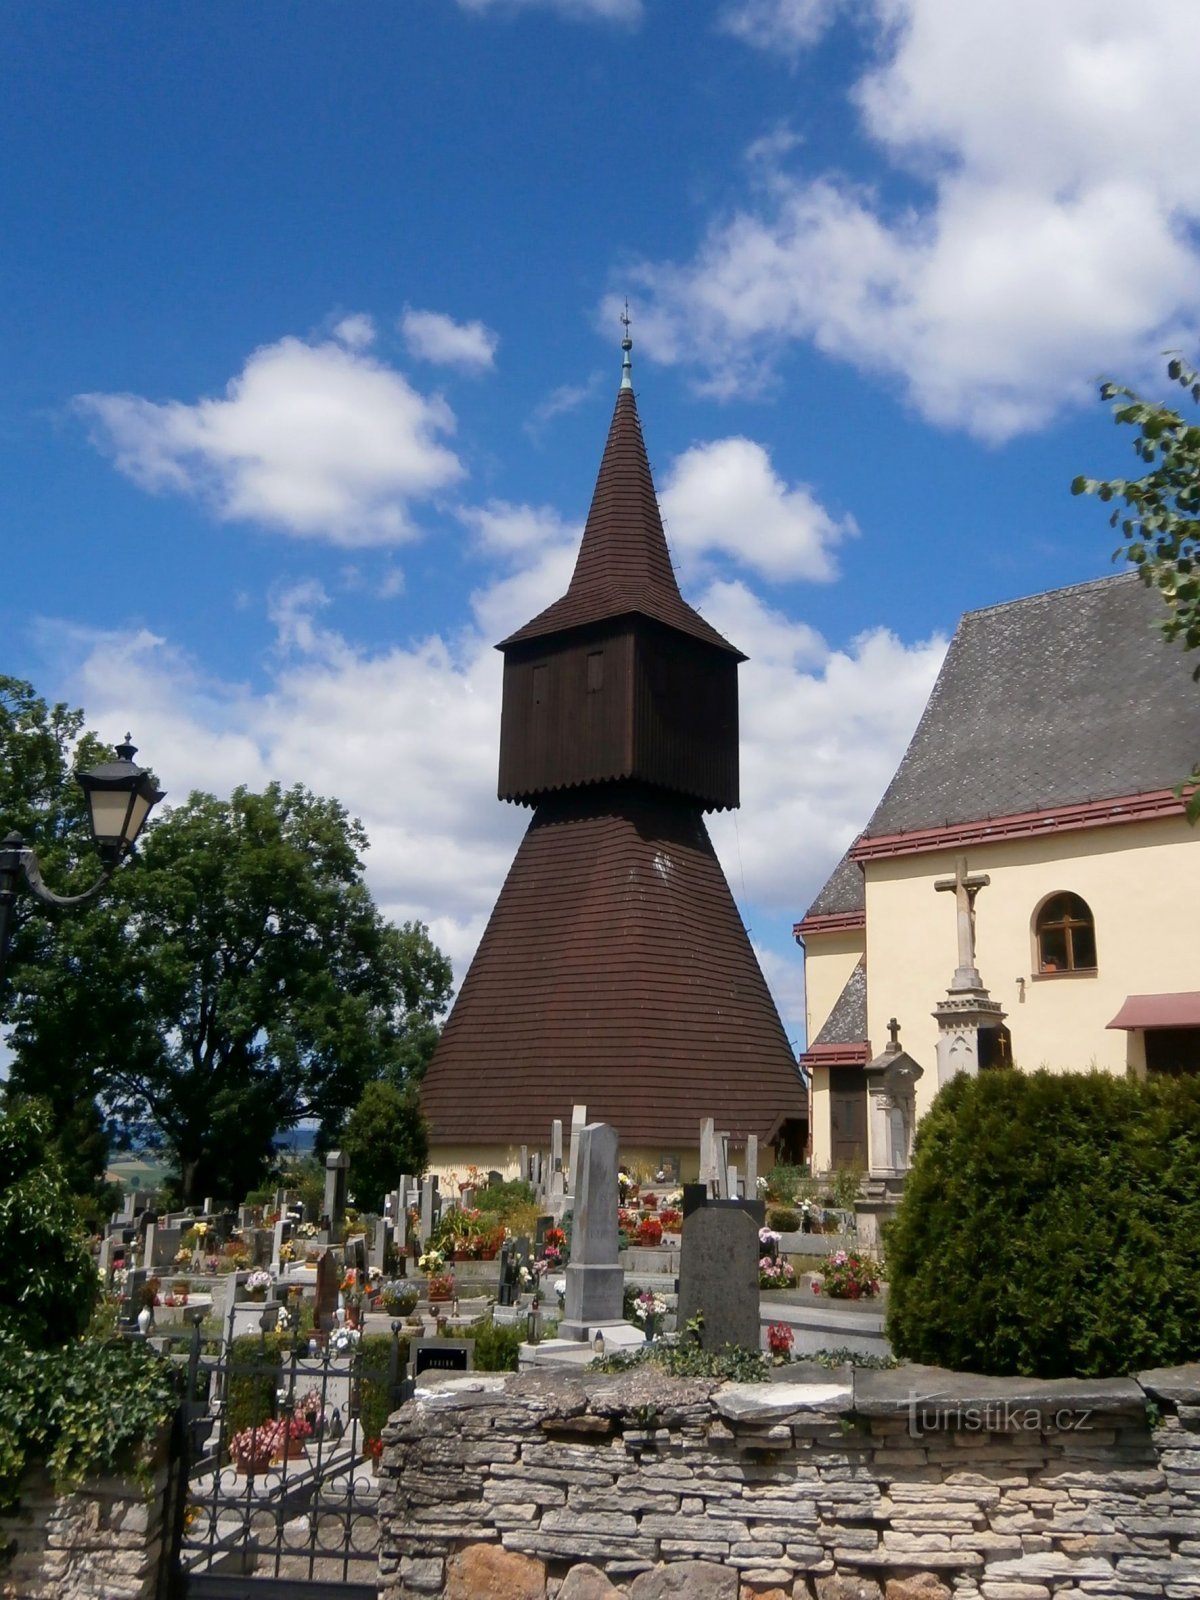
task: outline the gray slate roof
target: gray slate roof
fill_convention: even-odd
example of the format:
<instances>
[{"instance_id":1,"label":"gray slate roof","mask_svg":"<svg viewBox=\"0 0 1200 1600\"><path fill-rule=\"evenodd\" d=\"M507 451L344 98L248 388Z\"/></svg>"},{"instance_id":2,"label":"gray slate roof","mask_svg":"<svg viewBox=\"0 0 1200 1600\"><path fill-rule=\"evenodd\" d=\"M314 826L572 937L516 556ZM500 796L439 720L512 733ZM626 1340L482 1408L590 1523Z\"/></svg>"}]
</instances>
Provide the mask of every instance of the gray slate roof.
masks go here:
<instances>
[{"instance_id":1,"label":"gray slate roof","mask_svg":"<svg viewBox=\"0 0 1200 1600\"><path fill-rule=\"evenodd\" d=\"M867 1036L867 986L865 962L860 960L849 978L824 1025L813 1041L813 1045L850 1044L863 1042Z\"/></svg>"},{"instance_id":2,"label":"gray slate roof","mask_svg":"<svg viewBox=\"0 0 1200 1600\"><path fill-rule=\"evenodd\" d=\"M862 868L846 854L838 864L806 912L805 918L824 915L857 911L865 912L865 882Z\"/></svg>"},{"instance_id":3,"label":"gray slate roof","mask_svg":"<svg viewBox=\"0 0 1200 1600\"><path fill-rule=\"evenodd\" d=\"M1187 775L1200 753L1200 688L1190 676L1197 659L1164 642L1155 624L1164 615L1163 600L1132 572L964 614L927 706L901 765L864 831L869 838L1171 788Z\"/></svg>"}]
</instances>

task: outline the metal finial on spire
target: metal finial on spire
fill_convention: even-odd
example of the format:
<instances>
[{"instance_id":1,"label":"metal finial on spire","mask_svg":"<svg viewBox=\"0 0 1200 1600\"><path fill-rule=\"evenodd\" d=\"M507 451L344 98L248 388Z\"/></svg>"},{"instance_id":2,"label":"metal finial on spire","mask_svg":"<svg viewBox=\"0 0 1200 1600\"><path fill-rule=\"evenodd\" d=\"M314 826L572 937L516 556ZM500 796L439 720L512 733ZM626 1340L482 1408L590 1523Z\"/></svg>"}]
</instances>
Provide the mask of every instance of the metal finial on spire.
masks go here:
<instances>
[{"instance_id":1,"label":"metal finial on spire","mask_svg":"<svg viewBox=\"0 0 1200 1600\"><path fill-rule=\"evenodd\" d=\"M628 299L626 298L624 311L620 318L625 330L625 335L622 341L623 359L620 389L633 389L631 361L632 340L630 334L631 320L629 316Z\"/></svg>"}]
</instances>

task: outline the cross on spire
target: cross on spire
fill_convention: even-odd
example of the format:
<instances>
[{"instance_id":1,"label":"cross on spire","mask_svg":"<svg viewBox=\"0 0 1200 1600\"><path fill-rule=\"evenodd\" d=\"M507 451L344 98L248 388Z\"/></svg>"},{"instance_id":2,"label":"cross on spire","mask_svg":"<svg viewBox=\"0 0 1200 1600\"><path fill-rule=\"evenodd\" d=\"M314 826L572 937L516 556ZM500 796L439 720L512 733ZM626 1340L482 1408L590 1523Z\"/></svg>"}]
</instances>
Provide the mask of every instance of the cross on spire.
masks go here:
<instances>
[{"instance_id":1,"label":"cross on spire","mask_svg":"<svg viewBox=\"0 0 1200 1600\"><path fill-rule=\"evenodd\" d=\"M631 364L632 339L630 334L631 322L629 311L628 299L626 298L623 313L619 319L624 327L624 335L621 346L623 354L621 389L632 389Z\"/></svg>"}]
</instances>

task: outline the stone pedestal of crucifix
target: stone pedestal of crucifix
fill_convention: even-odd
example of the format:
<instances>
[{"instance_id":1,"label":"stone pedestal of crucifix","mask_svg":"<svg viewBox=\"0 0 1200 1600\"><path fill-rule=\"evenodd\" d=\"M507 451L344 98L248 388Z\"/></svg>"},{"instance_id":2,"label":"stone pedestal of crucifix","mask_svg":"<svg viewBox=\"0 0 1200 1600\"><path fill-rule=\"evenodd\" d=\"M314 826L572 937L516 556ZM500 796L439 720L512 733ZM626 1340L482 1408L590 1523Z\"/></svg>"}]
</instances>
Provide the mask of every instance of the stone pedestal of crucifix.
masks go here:
<instances>
[{"instance_id":1,"label":"stone pedestal of crucifix","mask_svg":"<svg viewBox=\"0 0 1200 1600\"><path fill-rule=\"evenodd\" d=\"M955 893L957 935L957 965L946 998L935 1007L933 1014L940 1030L936 1050L939 1089L958 1073L978 1074L981 1060L981 1033L1002 1031L1005 1015L1000 1003L992 999L984 986L976 964L975 937L975 902L979 891L991 884L989 875L968 873L966 857L958 858L954 878L934 881L935 891Z\"/></svg>"}]
</instances>

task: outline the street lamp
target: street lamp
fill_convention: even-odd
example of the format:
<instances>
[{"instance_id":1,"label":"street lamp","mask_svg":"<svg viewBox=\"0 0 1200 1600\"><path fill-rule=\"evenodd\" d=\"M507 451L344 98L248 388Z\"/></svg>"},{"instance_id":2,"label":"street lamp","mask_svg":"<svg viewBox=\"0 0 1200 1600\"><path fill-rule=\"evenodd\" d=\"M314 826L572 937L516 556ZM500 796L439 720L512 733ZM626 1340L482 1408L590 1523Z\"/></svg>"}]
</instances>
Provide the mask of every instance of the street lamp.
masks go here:
<instances>
[{"instance_id":1,"label":"street lamp","mask_svg":"<svg viewBox=\"0 0 1200 1600\"><path fill-rule=\"evenodd\" d=\"M45 886L35 851L14 831L0 841L0 985L3 981L19 878L23 875L31 893L48 905L72 906L92 898L107 883L136 840L152 807L164 797L147 771L132 762L136 751L127 733L125 742L117 747L117 759L76 775L87 799L90 831L104 867L101 877L83 893L62 897Z\"/></svg>"}]
</instances>

